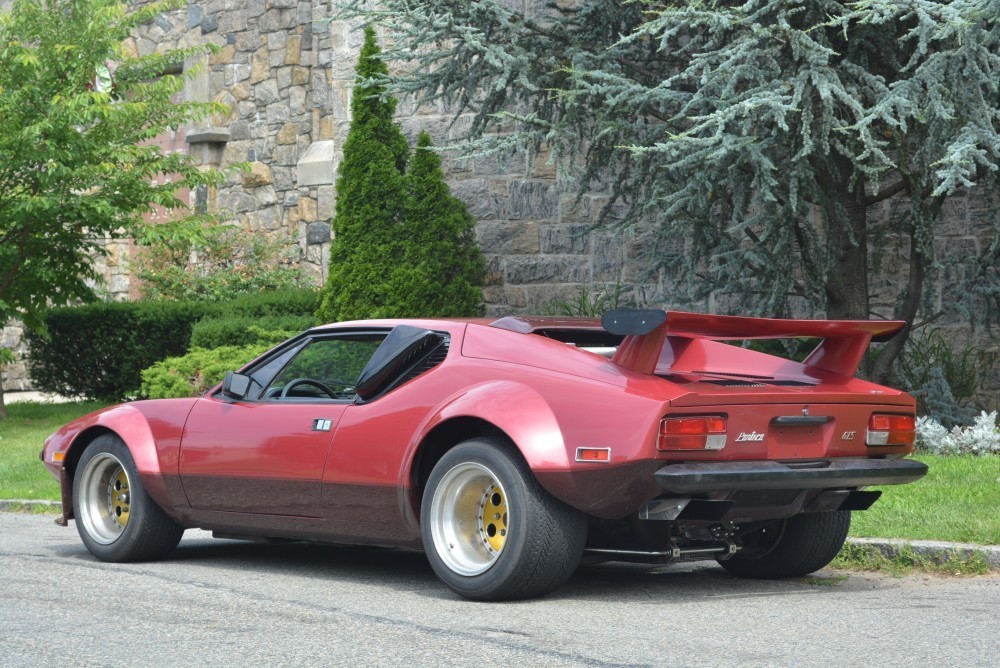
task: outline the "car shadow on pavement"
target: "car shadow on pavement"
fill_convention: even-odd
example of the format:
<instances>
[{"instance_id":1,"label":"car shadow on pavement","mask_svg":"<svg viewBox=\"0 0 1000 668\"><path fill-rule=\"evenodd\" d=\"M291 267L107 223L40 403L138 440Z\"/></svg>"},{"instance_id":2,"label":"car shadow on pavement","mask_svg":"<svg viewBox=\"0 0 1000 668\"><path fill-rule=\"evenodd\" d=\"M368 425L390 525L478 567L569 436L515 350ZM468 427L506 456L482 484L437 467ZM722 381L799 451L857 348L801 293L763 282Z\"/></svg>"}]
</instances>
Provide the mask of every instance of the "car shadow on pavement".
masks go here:
<instances>
[{"instance_id":1,"label":"car shadow on pavement","mask_svg":"<svg viewBox=\"0 0 1000 668\"><path fill-rule=\"evenodd\" d=\"M165 560L144 565L189 563L203 569L251 573L256 577L266 577L270 573L314 579L334 583L352 583L402 590L435 599L459 599L436 578L422 552L366 547L343 547L300 542L266 543L204 538L187 539ZM852 588L847 576L825 570L811 577L772 581L748 580L734 577L712 561L661 566L642 565L614 562L580 566L567 583L543 600L605 600L611 597L622 602L701 600L709 596L748 597L811 593L821 594L834 588ZM81 545L77 548L56 548L60 557L86 560L94 560ZM101 567L115 568L113 563Z\"/></svg>"}]
</instances>

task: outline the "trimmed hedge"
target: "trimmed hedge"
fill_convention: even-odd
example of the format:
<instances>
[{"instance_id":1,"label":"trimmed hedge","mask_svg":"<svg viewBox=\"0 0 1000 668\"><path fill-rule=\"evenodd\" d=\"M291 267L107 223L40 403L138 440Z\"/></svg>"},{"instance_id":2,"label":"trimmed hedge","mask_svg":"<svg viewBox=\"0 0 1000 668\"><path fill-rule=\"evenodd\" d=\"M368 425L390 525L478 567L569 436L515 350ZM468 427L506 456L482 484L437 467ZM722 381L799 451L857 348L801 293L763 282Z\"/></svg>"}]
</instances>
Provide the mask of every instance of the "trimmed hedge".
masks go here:
<instances>
[{"instance_id":1,"label":"trimmed hedge","mask_svg":"<svg viewBox=\"0 0 1000 668\"><path fill-rule=\"evenodd\" d=\"M242 296L226 303L162 301L103 302L77 307L61 307L48 310L42 318L49 335L29 334L29 370L36 389L68 396L80 396L110 403L139 395L142 384L141 372L166 358L184 355L192 345L192 334L196 324L206 318L206 339L210 338L211 319L240 319L240 325L252 330L265 322L267 329L292 329L294 334L315 323L313 315L317 306L317 292L307 289L291 289ZM275 343L274 336L245 331L241 336L246 341ZM219 325L213 330L218 338L226 325Z\"/></svg>"},{"instance_id":2,"label":"trimmed hedge","mask_svg":"<svg viewBox=\"0 0 1000 668\"><path fill-rule=\"evenodd\" d=\"M48 310L42 317L49 336L45 339L37 334L29 334L29 370L34 386L39 390L70 396L81 396L110 403L122 400L140 390L142 370L165 357L182 354L187 350L193 325L213 309L213 305L185 302L102 302L79 307L61 307Z\"/></svg>"},{"instance_id":3,"label":"trimmed hedge","mask_svg":"<svg viewBox=\"0 0 1000 668\"><path fill-rule=\"evenodd\" d=\"M241 315L228 315L216 318L212 317L206 318L195 324L191 335L190 348L216 349L225 346L242 346L260 343L277 343L315 325L317 320L311 315L291 315L252 317ZM274 333L281 333L280 337L276 342Z\"/></svg>"}]
</instances>

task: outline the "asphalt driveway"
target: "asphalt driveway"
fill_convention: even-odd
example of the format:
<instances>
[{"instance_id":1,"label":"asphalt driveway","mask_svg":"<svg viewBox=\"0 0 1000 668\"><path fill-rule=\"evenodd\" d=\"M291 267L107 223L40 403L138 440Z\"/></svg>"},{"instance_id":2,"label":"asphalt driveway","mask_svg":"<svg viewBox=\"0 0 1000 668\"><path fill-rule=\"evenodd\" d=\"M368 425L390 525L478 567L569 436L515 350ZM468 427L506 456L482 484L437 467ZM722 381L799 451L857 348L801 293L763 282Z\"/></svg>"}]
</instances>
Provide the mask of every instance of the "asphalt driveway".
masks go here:
<instances>
[{"instance_id":1,"label":"asphalt driveway","mask_svg":"<svg viewBox=\"0 0 1000 668\"><path fill-rule=\"evenodd\" d=\"M474 603L458 599L437 582L421 554L371 549L348 549L300 544L264 545L211 539L206 532L189 532L172 558L164 562L120 565L99 563L83 548L74 528L58 528L51 517L0 512L0 666L325 666L329 665L578 666L895 666L930 665L997 666L1000 653L1000 577L954 578L918 575L900 578L823 570L818 577L778 582L739 581L710 563L651 569L618 564L582 567L567 586L543 600L499 604Z\"/></svg>"}]
</instances>

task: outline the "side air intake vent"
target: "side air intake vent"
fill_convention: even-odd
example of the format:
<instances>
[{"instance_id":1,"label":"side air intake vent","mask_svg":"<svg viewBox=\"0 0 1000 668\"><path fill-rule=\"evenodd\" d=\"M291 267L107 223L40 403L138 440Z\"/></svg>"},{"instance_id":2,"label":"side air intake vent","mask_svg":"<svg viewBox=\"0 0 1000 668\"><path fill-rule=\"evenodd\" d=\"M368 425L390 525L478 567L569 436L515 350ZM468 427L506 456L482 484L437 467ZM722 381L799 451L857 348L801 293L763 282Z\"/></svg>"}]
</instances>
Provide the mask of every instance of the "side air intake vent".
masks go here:
<instances>
[{"instance_id":1,"label":"side air intake vent","mask_svg":"<svg viewBox=\"0 0 1000 668\"><path fill-rule=\"evenodd\" d=\"M421 375L443 362L447 355L449 348L449 340L444 340L440 344L430 351L407 371L395 382L391 385L394 387L401 385Z\"/></svg>"}]
</instances>

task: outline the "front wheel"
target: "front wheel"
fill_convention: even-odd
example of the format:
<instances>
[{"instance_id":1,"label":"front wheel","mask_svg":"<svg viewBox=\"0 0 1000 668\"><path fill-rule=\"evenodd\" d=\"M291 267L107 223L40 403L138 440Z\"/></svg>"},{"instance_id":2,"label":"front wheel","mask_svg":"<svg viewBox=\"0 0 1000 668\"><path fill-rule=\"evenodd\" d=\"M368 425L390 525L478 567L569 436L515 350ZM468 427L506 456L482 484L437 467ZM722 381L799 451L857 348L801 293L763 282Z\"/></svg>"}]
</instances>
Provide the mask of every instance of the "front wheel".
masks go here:
<instances>
[{"instance_id":1,"label":"front wheel","mask_svg":"<svg viewBox=\"0 0 1000 668\"><path fill-rule=\"evenodd\" d=\"M423 494L421 514L421 528L424 547L433 570L448 587L464 597L479 600L505 600L535 597L551 592L566 581L579 563L586 538L587 520L585 515L554 498L540 486L519 454L506 443L483 439L472 439L449 450L433 469Z\"/></svg>"},{"instance_id":2,"label":"front wheel","mask_svg":"<svg viewBox=\"0 0 1000 668\"><path fill-rule=\"evenodd\" d=\"M769 525L743 537L745 553L739 553L731 558L718 561L722 567L737 576L764 579L775 579L803 576L818 570L829 564L843 547L849 530L851 517L849 511L828 512L800 514Z\"/></svg>"},{"instance_id":3,"label":"front wheel","mask_svg":"<svg viewBox=\"0 0 1000 668\"><path fill-rule=\"evenodd\" d=\"M173 550L181 539L184 529L169 518L145 491L128 448L120 438L111 434L98 437L85 450L76 469L73 488L73 502L76 527L87 549L102 561L117 562L139 561L161 558Z\"/></svg>"}]
</instances>

